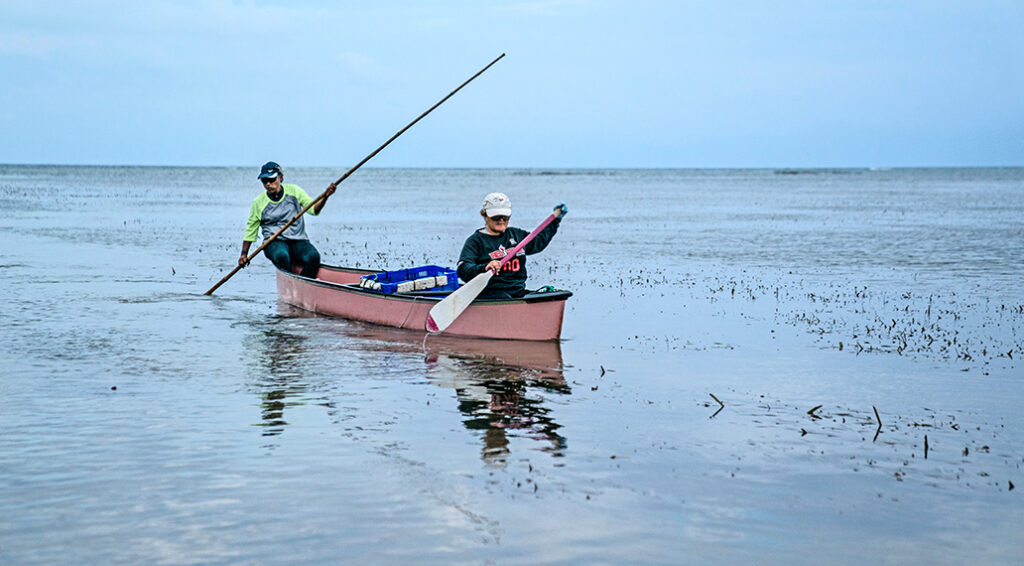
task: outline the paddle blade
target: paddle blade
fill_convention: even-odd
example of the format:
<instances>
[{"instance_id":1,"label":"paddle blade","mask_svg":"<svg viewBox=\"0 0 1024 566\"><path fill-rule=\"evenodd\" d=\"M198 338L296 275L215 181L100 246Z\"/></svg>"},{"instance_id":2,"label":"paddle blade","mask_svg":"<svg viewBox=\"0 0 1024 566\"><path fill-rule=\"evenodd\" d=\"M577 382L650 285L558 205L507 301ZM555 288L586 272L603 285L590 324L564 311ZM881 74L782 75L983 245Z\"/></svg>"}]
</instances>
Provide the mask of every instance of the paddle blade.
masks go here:
<instances>
[{"instance_id":1,"label":"paddle blade","mask_svg":"<svg viewBox=\"0 0 1024 566\"><path fill-rule=\"evenodd\" d=\"M494 274L490 271L485 271L462 286L430 309L426 321L426 330L431 333L437 333L442 332L455 321L458 317L479 295L487 285Z\"/></svg>"}]
</instances>

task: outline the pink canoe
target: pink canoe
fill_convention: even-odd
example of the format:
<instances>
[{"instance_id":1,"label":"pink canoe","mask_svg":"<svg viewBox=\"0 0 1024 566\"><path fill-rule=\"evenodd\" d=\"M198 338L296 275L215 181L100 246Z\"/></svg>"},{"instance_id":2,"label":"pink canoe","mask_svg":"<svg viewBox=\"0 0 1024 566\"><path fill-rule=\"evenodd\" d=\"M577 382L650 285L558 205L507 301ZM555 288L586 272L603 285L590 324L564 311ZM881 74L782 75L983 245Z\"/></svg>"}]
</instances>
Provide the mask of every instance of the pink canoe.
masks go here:
<instances>
[{"instance_id":1,"label":"pink canoe","mask_svg":"<svg viewBox=\"0 0 1024 566\"><path fill-rule=\"evenodd\" d=\"M444 294L426 292L402 294L387 294L358 287L360 276L376 273L374 271L322 265L315 280L282 270L277 270L277 286L280 299L284 302L307 311L388 326L425 331L426 318L430 308L444 298ZM531 293L519 299L507 300L479 300L474 302L442 334L452 336L521 340L559 340L561 331L565 302L573 293L566 291Z\"/></svg>"}]
</instances>

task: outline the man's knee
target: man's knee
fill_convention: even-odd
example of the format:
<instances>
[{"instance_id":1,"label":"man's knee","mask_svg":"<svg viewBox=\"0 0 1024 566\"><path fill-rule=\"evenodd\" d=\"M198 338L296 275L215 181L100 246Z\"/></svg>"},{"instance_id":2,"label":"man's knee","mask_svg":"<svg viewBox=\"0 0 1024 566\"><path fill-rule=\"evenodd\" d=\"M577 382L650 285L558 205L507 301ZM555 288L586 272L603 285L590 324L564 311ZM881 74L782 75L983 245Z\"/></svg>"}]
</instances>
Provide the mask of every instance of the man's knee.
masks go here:
<instances>
[{"instance_id":1,"label":"man's knee","mask_svg":"<svg viewBox=\"0 0 1024 566\"><path fill-rule=\"evenodd\" d=\"M294 251L298 262L302 264L301 275L312 278L317 277L319 271L320 261L320 256L318 251L308 240L295 245Z\"/></svg>"},{"instance_id":2,"label":"man's knee","mask_svg":"<svg viewBox=\"0 0 1024 566\"><path fill-rule=\"evenodd\" d=\"M304 264L309 265L319 265L320 261L320 255L317 249L312 244L305 243L301 248L299 252L299 261Z\"/></svg>"},{"instance_id":3,"label":"man's knee","mask_svg":"<svg viewBox=\"0 0 1024 566\"><path fill-rule=\"evenodd\" d=\"M278 267L286 270L290 269L291 260L286 246L268 246L264 251L265 256Z\"/></svg>"}]
</instances>

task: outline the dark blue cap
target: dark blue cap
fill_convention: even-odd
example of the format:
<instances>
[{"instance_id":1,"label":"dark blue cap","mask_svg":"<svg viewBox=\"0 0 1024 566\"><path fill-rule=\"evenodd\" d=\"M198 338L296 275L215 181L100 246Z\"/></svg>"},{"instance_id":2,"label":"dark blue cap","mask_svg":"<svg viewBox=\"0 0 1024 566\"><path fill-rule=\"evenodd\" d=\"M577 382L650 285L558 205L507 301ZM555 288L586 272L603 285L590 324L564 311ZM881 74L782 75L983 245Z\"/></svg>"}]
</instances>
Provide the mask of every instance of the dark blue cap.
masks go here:
<instances>
[{"instance_id":1,"label":"dark blue cap","mask_svg":"<svg viewBox=\"0 0 1024 566\"><path fill-rule=\"evenodd\" d=\"M270 178L274 178L282 173L280 165L275 162L270 161L263 165L261 169L261 172L258 178L261 179Z\"/></svg>"}]
</instances>

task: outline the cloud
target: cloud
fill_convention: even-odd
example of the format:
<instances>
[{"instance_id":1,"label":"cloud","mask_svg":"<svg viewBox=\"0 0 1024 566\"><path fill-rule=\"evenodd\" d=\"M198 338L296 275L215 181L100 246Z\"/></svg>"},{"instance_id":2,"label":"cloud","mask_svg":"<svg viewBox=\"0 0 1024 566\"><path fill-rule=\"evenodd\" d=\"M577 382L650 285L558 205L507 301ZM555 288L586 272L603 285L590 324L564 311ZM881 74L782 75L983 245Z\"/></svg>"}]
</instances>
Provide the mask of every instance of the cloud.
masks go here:
<instances>
[{"instance_id":1,"label":"cloud","mask_svg":"<svg viewBox=\"0 0 1024 566\"><path fill-rule=\"evenodd\" d=\"M335 54L336 59L349 71L354 74L365 77L373 77L390 74L389 69L377 59L364 54L351 51L342 51Z\"/></svg>"},{"instance_id":2,"label":"cloud","mask_svg":"<svg viewBox=\"0 0 1024 566\"><path fill-rule=\"evenodd\" d=\"M37 58L51 54L65 43L61 40L53 36L42 34L32 34L24 32L0 32L0 53Z\"/></svg>"}]
</instances>

